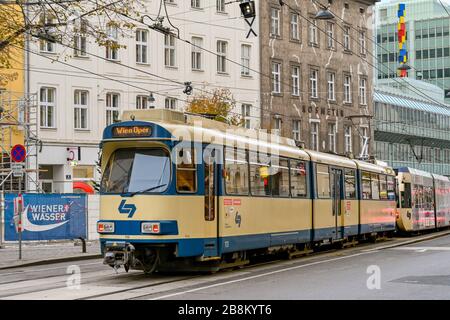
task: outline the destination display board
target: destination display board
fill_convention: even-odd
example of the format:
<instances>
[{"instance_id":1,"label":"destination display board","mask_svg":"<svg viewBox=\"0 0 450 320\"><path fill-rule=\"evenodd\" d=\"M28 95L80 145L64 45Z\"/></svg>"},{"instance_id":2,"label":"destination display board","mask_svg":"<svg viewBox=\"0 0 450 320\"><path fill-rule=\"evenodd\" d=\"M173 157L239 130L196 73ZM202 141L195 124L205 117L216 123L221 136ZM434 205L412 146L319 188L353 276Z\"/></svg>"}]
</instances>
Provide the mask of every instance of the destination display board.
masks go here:
<instances>
[{"instance_id":1,"label":"destination display board","mask_svg":"<svg viewBox=\"0 0 450 320\"><path fill-rule=\"evenodd\" d=\"M152 127L150 126L118 126L113 128L112 133L113 138L122 138L141 137L151 137L152 133Z\"/></svg>"}]
</instances>

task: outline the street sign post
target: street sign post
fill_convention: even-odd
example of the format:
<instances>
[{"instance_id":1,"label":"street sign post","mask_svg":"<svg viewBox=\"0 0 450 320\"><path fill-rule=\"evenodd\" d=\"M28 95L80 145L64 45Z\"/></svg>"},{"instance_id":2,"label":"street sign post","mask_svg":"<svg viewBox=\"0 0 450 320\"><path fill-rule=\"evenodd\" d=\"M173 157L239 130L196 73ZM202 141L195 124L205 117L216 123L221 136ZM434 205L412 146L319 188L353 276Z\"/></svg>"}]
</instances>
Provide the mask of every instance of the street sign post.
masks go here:
<instances>
[{"instance_id":1,"label":"street sign post","mask_svg":"<svg viewBox=\"0 0 450 320\"><path fill-rule=\"evenodd\" d=\"M19 260L23 259L22 258L22 221L23 201L23 197L21 193L20 186L19 187L19 192L18 196L14 199L14 222L18 233L19 243ZM20 183L22 181L19 181L19 185ZM21 180L20 177L19 180Z\"/></svg>"}]
</instances>

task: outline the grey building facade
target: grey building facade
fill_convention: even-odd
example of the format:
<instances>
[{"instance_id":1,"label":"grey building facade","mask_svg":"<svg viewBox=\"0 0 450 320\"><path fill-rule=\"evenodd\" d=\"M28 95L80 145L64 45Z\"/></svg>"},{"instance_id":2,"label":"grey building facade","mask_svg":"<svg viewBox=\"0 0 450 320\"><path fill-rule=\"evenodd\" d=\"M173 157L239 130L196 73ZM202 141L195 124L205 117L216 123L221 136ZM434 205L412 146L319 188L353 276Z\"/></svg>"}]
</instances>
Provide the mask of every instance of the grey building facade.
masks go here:
<instances>
[{"instance_id":1,"label":"grey building facade","mask_svg":"<svg viewBox=\"0 0 450 320\"><path fill-rule=\"evenodd\" d=\"M372 60L373 44L369 39L373 38L371 22L372 6L376 1L328 1L331 12L339 15L332 20L315 20L314 17L320 8L315 0L302 1L286 0L283 6L278 0L259 1L261 61L261 127L269 130L273 133L292 138L307 148L319 151L359 156L364 146L371 156L373 129L370 125L370 117L373 113L373 81Z\"/></svg>"}]
</instances>

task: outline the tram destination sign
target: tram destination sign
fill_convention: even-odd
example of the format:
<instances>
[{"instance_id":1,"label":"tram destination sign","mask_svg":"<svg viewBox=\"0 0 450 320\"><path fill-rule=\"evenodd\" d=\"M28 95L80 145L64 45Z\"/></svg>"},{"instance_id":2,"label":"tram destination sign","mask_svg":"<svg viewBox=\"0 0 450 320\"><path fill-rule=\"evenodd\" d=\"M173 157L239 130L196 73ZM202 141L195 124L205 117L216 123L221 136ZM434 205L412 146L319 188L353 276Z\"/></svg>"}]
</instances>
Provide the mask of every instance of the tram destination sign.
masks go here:
<instances>
[{"instance_id":1,"label":"tram destination sign","mask_svg":"<svg viewBox=\"0 0 450 320\"><path fill-rule=\"evenodd\" d=\"M118 126L113 128L112 135L115 138L121 138L140 137L151 137L152 131L152 127L148 126Z\"/></svg>"}]
</instances>

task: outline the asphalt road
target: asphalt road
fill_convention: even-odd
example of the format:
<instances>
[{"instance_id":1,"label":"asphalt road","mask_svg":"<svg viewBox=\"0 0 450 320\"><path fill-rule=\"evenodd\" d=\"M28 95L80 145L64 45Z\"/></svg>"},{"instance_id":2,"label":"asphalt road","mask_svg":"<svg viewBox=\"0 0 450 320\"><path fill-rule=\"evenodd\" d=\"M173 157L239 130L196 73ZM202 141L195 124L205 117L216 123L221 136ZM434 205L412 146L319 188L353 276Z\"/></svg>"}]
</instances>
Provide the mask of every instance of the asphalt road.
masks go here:
<instances>
[{"instance_id":1,"label":"asphalt road","mask_svg":"<svg viewBox=\"0 0 450 320\"><path fill-rule=\"evenodd\" d=\"M0 270L0 299L141 299L150 300L171 299L175 300L212 299L228 300L327 299L450 299L450 234L442 237L401 246L391 247L404 239L369 245L361 245L353 248L316 254L291 260L276 261L247 267L239 270L225 271L212 275L184 274L146 275L138 271L114 273L112 269L104 265L97 259L41 266Z\"/></svg>"}]
</instances>

